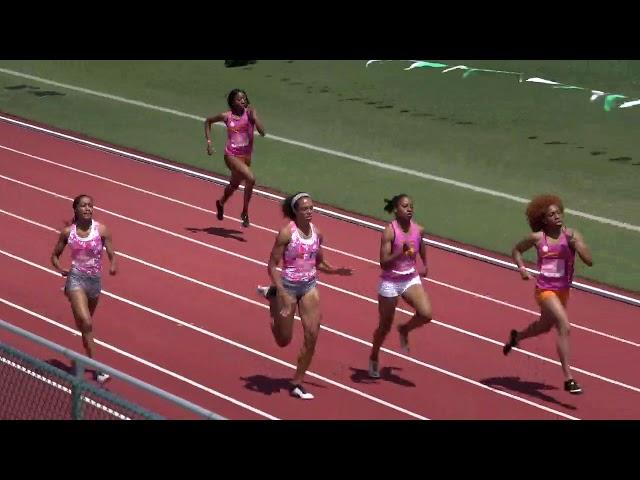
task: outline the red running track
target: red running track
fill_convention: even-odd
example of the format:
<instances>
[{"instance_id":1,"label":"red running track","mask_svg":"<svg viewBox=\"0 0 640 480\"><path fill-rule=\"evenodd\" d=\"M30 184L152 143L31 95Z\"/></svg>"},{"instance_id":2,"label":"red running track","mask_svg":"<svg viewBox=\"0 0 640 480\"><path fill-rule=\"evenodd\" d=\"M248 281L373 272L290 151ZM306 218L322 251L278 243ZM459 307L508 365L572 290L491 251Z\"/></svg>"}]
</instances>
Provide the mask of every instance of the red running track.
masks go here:
<instances>
[{"instance_id":1,"label":"red running track","mask_svg":"<svg viewBox=\"0 0 640 480\"><path fill-rule=\"evenodd\" d=\"M356 269L354 277L322 277L323 328L307 382L317 399L307 402L289 398L286 388L300 344L301 328L297 324L294 342L284 350L276 347L269 330L266 303L254 295L256 284L268 282L265 265L277 228L284 224L277 203L255 196L252 202L252 228L242 230L236 217L217 222L211 208L221 189L209 183L24 128L0 123L0 209L0 227L7 233L0 240L1 286L0 317L82 353L79 338L63 327L73 328L69 307L60 290L63 280L49 269L49 256L61 223L72 215L70 199L82 191L92 194L96 201L95 218L111 226L120 260L120 275L104 278L104 292L95 319L96 338L107 344L99 346L97 359L230 418L333 419L563 419L637 418L639 413L640 373L634 366L640 358L640 329L637 322L638 308L574 290L569 311L572 322L572 363L586 394L575 398L562 390L553 334L531 340L505 359L500 350L509 328L521 328L537 317L530 284L524 284L513 272L430 247L430 279L424 282L433 302L435 321L412 335L412 357L399 354L397 337L391 334L382 357L383 379L374 382L366 377L369 343L377 321L376 293L379 232L318 215L314 218L325 234L328 256L334 263L348 265ZM173 418L185 418L189 415L113 380L107 387ZM11 343L43 358L50 354L12 336ZM237 195L228 203L227 214L238 214L242 195ZM398 311L397 320L408 320L408 314Z\"/></svg>"}]
</instances>

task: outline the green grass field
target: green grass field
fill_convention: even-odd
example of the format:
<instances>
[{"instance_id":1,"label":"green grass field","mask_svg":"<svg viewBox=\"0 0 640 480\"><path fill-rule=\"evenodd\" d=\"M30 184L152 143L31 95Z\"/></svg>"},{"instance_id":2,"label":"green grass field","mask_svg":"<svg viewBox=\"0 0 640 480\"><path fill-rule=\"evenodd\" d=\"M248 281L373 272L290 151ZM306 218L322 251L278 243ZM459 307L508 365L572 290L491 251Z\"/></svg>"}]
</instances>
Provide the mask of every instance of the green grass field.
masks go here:
<instances>
[{"instance_id":1,"label":"green grass field","mask_svg":"<svg viewBox=\"0 0 640 480\"><path fill-rule=\"evenodd\" d=\"M261 61L248 67L226 69L221 61L0 61L0 67L202 117L226 110L226 93L234 87L245 88L271 134L525 198L547 191L560 194L568 208L640 226L640 154L635 127L640 119L640 107L604 112L602 103L590 102L587 92L520 83L512 77L483 75L464 79L456 71L445 74L429 69L403 71L404 62L388 62L365 67L365 61ZM415 197L417 219L433 234L505 253L528 231L521 203L418 177L360 164L348 159L268 139L256 139L254 165L259 184L285 192L307 189L321 202L384 219L382 198L403 191ZM227 175L221 158L224 129L213 127L218 153L214 158L206 155L202 124L196 120L0 73L0 110L158 155L176 161ZM441 60L447 64L511 70L579 86L627 95L629 100L640 97L640 61L504 61ZM594 268L578 267L578 275L640 292L640 254L637 249L640 233L568 214L567 223L581 230L594 251Z\"/></svg>"}]
</instances>

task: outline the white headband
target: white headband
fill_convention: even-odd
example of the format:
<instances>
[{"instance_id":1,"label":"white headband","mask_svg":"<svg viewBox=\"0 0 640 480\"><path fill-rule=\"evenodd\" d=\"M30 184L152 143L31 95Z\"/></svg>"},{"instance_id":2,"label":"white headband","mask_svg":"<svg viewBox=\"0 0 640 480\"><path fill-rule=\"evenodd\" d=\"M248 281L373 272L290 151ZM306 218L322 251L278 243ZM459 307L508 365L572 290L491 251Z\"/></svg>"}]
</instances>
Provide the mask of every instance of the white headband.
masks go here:
<instances>
[{"instance_id":1,"label":"white headband","mask_svg":"<svg viewBox=\"0 0 640 480\"><path fill-rule=\"evenodd\" d=\"M299 193L293 197L290 203L292 210L296 211L295 205L297 201L301 199L301 198L308 197L310 198L310 195L307 193Z\"/></svg>"}]
</instances>

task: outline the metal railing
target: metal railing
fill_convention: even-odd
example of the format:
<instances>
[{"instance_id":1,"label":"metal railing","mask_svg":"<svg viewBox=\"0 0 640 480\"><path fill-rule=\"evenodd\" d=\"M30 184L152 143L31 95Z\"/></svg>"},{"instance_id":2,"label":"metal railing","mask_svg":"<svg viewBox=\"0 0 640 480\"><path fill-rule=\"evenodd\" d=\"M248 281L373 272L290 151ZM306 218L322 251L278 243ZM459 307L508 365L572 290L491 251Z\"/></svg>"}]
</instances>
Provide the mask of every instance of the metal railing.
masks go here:
<instances>
[{"instance_id":1,"label":"metal railing","mask_svg":"<svg viewBox=\"0 0 640 480\"><path fill-rule=\"evenodd\" d=\"M20 336L61 354L73 362L75 369L73 378L69 378L69 374L60 370L56 374L67 381L72 399L72 418L78 418L81 412L80 407L83 397L82 393L86 390L93 390L84 380L85 370L89 367L109 375L114 379L118 379L159 397L195 414L203 419L216 420L225 420L227 419L217 414L184 399L95 360L80 354L60 345L0 319L0 328ZM7 351L19 359L26 360L28 356L10 347L5 347L2 351ZM99 394L117 403L114 395L109 392L104 391ZM0 358L3 364L13 364L10 360ZM162 418L154 414L147 416L143 415L144 418ZM65 390L66 388L59 385L53 385L59 389ZM11 365L26 371L25 367ZM37 378L38 375L31 372L26 372ZM53 383L44 379L49 383Z\"/></svg>"}]
</instances>

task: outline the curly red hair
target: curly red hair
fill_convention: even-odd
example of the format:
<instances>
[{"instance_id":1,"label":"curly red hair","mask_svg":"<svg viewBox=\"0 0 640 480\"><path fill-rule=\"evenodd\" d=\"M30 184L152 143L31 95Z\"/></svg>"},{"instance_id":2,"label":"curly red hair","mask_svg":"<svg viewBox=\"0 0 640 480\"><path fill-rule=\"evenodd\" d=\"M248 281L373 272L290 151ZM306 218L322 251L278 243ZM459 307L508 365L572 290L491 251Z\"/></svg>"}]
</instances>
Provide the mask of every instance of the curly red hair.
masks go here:
<instances>
[{"instance_id":1,"label":"curly red hair","mask_svg":"<svg viewBox=\"0 0 640 480\"><path fill-rule=\"evenodd\" d=\"M564 212L564 206L561 199L555 195L539 195L531 200L527 207L526 212L527 219L531 229L535 232L543 230L544 221L548 208L552 205L556 205L563 214Z\"/></svg>"}]
</instances>

